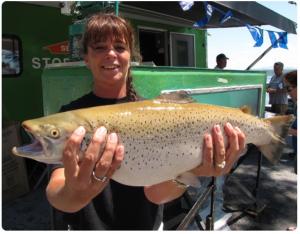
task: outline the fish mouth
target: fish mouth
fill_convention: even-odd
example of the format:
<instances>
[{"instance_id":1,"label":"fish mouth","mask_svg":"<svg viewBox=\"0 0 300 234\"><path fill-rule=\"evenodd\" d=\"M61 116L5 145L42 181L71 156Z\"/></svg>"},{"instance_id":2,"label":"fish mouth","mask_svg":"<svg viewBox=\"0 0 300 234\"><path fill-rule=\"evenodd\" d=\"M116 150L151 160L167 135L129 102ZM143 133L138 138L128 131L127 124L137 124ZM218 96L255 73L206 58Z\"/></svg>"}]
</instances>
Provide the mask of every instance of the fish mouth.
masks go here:
<instances>
[{"instance_id":1,"label":"fish mouth","mask_svg":"<svg viewBox=\"0 0 300 234\"><path fill-rule=\"evenodd\" d=\"M42 155L44 155L44 152L43 147L40 141L36 139L34 139L32 143L24 146L16 147L13 148L13 152L15 155L32 158L35 157Z\"/></svg>"},{"instance_id":2,"label":"fish mouth","mask_svg":"<svg viewBox=\"0 0 300 234\"><path fill-rule=\"evenodd\" d=\"M33 158L45 155L44 146L45 146L45 142L43 142L42 138L39 137L33 134L30 130L30 129L25 126L23 126L26 132L29 136L31 139L31 143L23 146L18 147L14 147L12 150L15 155L29 158Z\"/></svg>"}]
</instances>

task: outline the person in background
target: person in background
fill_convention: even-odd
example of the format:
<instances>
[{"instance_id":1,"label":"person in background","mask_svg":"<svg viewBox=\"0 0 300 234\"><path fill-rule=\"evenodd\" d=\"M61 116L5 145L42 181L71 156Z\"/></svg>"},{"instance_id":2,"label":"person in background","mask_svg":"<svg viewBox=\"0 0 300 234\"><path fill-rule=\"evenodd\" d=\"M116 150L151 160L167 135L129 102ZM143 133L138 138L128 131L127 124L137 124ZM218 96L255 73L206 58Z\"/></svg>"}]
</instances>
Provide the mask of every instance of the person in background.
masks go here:
<instances>
[{"instance_id":1,"label":"person in background","mask_svg":"<svg viewBox=\"0 0 300 234\"><path fill-rule=\"evenodd\" d=\"M286 112L288 107L288 103L287 92L283 79L283 72L284 64L280 62L276 62L274 65L274 74L271 79L268 85L267 86L267 92L269 95L269 104L271 104L271 112L281 115L284 115Z\"/></svg>"},{"instance_id":2,"label":"person in background","mask_svg":"<svg viewBox=\"0 0 300 234\"><path fill-rule=\"evenodd\" d=\"M101 127L96 130L82 160L78 162L78 155L81 143L85 136L86 130L81 126L75 130L66 143L63 153L63 165L53 168L46 192L48 200L53 207L63 212L63 216L70 230L146 230L158 229L162 221L162 212L163 204L179 197L186 191L187 187L174 180L166 181L156 185L141 187L126 186L110 179L126 156L124 147L119 140L118 136L115 132L108 133L106 127ZM130 71L130 66L134 53L134 36L132 28L123 18L110 14L97 14L90 17L87 22L85 32L83 36L83 46L84 60L93 77L93 88L91 92L72 102L62 107L60 111L64 111L100 105L108 105L125 102L132 102L140 100L133 87ZM203 139L199 139L199 144L203 144L203 163L195 168L191 172L198 176L218 176L229 172L232 166L238 158L241 152L245 147L245 135L237 128L228 123L223 127L228 137L228 144L225 145L221 130L221 126L217 125L213 128L211 133L207 133ZM220 167L221 163L226 167Z\"/></svg>"},{"instance_id":3,"label":"person in background","mask_svg":"<svg viewBox=\"0 0 300 234\"><path fill-rule=\"evenodd\" d=\"M230 58L226 57L226 55L222 53L218 55L217 54L216 60L217 66L216 64L215 69L221 69L221 70L225 68L227 65L227 60Z\"/></svg>"},{"instance_id":4,"label":"person in background","mask_svg":"<svg viewBox=\"0 0 300 234\"><path fill-rule=\"evenodd\" d=\"M285 74L284 79L284 83L285 81L287 91L290 97L291 97L294 104L294 114L296 118L295 119L289 131L289 133L292 137L292 144L294 152L295 157L294 170L297 175L297 70Z\"/></svg>"}]
</instances>

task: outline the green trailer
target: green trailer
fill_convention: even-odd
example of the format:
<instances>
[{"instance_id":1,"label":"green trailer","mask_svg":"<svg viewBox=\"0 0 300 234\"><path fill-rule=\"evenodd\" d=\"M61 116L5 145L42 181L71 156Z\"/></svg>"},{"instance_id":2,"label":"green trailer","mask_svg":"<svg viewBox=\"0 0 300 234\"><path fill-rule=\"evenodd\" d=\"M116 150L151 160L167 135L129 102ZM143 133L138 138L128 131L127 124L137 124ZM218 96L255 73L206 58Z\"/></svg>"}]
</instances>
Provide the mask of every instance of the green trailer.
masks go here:
<instances>
[{"instance_id":1,"label":"green trailer","mask_svg":"<svg viewBox=\"0 0 300 234\"><path fill-rule=\"evenodd\" d=\"M62 14L60 2L8 2L3 2L2 9L2 97L2 107L3 119L5 122L15 121L20 122L26 119L35 118L45 114L43 110L44 106L42 99L43 94L41 77L43 69L48 65L59 64L69 61L78 60L78 58L74 58L72 47L77 36L82 34L83 30L83 25L74 23L74 18L70 15ZM158 17L153 13L146 13L139 9L124 2L120 4L119 13L128 19L134 28L137 40L136 46L143 56L143 62L148 63L153 63L158 66L175 66L206 67L206 31L194 29L187 23L173 22L167 17ZM178 53L177 44L183 42L187 49ZM91 2L82 2L81 5L87 6L91 5Z\"/></svg>"},{"instance_id":2,"label":"green trailer","mask_svg":"<svg viewBox=\"0 0 300 234\"><path fill-rule=\"evenodd\" d=\"M188 11L183 11L177 1L149 2L138 1L104 2L76 2L79 10L77 15L69 13L71 2L48 1L44 2L15 2L7 1L2 4L2 112L4 121L16 121L20 122L26 119L38 117L44 114L44 109L41 78L42 71L47 65L58 64L77 59L73 57L74 40L80 39L84 26L78 22L92 12L102 10L103 6L111 4L116 7L115 12L129 20L135 30L136 38L136 46L143 58L143 63L153 63L157 66L187 67L185 71L189 69L207 68L207 33L206 28L227 27L235 27L244 26L243 21L253 25L269 24L291 33L295 33L295 27L294 23L274 12L267 9L255 2L210 2L211 5L225 12L229 10L242 21L231 20L221 25L219 21L222 16L221 12L215 12L206 26L200 29L192 27L194 23L205 16L204 2L194 2L194 6ZM267 20L263 15L268 15ZM162 67L157 69L161 71Z\"/></svg>"},{"instance_id":3,"label":"green trailer","mask_svg":"<svg viewBox=\"0 0 300 234\"><path fill-rule=\"evenodd\" d=\"M245 105L250 107L254 115L263 116L265 103L265 95L266 73L259 71L216 70L212 69L189 68L179 67L167 67L133 66L132 71L134 86L140 96L147 99L152 99L163 93L177 92L183 90L190 94L196 101L204 103L234 107L238 108ZM61 106L91 91L92 83L92 79L91 74L83 62L69 63L51 66L44 69L42 76L42 80L44 111L45 115L57 112Z\"/></svg>"}]
</instances>

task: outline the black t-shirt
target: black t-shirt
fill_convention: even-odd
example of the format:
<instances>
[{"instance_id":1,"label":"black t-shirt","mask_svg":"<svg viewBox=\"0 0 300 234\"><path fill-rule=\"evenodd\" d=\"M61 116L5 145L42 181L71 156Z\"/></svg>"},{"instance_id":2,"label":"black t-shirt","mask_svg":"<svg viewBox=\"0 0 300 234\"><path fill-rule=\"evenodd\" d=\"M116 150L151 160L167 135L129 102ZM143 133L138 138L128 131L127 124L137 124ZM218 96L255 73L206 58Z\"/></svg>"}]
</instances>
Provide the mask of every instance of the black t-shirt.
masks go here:
<instances>
[{"instance_id":1,"label":"black t-shirt","mask_svg":"<svg viewBox=\"0 0 300 234\"><path fill-rule=\"evenodd\" d=\"M153 230L158 229L162 219L162 207L154 204L147 200L144 193L143 187L133 187L124 185L112 180L111 179L106 188L85 207L76 213L63 213L64 220L69 225L71 229L78 230ZM107 105L119 103L128 102L128 98L118 99L106 99L97 97L92 92L62 107L60 112L101 105Z\"/></svg>"}]
</instances>

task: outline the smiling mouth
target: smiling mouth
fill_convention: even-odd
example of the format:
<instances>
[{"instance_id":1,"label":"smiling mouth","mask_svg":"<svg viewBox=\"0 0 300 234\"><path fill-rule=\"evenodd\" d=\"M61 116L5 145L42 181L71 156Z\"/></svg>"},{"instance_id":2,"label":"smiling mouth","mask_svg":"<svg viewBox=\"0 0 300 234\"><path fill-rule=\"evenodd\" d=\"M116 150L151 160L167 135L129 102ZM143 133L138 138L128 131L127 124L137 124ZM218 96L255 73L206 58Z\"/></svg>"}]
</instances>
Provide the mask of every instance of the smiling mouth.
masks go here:
<instances>
[{"instance_id":1,"label":"smiling mouth","mask_svg":"<svg viewBox=\"0 0 300 234\"><path fill-rule=\"evenodd\" d=\"M112 70L116 69L120 67L119 65L115 65L111 66L103 66L101 67L107 70Z\"/></svg>"}]
</instances>

